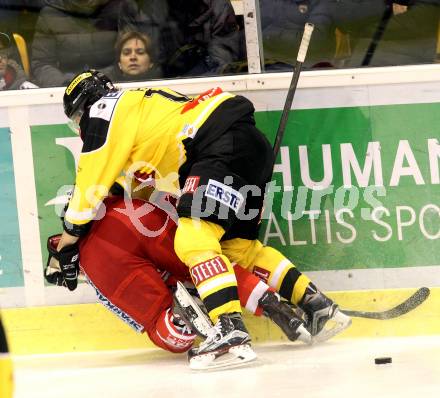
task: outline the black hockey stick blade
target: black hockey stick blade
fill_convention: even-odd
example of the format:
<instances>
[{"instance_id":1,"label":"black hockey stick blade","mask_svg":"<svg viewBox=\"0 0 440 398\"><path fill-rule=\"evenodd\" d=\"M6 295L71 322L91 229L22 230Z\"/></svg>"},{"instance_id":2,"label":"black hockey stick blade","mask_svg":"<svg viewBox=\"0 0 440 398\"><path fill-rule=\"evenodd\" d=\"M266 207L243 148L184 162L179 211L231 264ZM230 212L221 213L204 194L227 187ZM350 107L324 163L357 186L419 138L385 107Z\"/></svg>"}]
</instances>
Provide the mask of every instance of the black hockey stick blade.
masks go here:
<instances>
[{"instance_id":1,"label":"black hockey stick blade","mask_svg":"<svg viewBox=\"0 0 440 398\"><path fill-rule=\"evenodd\" d=\"M386 320L395 318L403 315L413 310L423 303L427 299L430 294L430 289L426 287L421 287L412 295L406 300L400 304L388 310L376 312L360 311L341 309L341 311L347 315L354 317L367 318L371 319Z\"/></svg>"}]
</instances>

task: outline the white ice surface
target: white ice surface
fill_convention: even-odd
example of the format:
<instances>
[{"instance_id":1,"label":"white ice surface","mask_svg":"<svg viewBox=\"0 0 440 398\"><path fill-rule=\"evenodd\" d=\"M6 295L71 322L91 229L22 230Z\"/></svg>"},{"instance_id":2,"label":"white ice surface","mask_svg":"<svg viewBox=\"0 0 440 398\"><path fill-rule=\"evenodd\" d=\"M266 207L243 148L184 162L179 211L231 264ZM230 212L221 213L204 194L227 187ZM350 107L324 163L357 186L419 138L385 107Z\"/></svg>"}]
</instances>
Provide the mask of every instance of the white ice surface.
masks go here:
<instances>
[{"instance_id":1,"label":"white ice surface","mask_svg":"<svg viewBox=\"0 0 440 398\"><path fill-rule=\"evenodd\" d=\"M174 355L158 350L126 351L40 356L14 356L16 387L16 398L135 398L139 397L190 398L208 397L241 398L251 397L314 398L340 398L344 397L363 398L429 398L440 397L440 336L423 337L363 340L359 339L347 340L341 339L310 347L299 344L280 343L254 346L259 359L245 367L228 370L205 372L195 372L188 368L185 355ZM392 357L392 365L375 365L374 358L383 356Z\"/></svg>"}]
</instances>

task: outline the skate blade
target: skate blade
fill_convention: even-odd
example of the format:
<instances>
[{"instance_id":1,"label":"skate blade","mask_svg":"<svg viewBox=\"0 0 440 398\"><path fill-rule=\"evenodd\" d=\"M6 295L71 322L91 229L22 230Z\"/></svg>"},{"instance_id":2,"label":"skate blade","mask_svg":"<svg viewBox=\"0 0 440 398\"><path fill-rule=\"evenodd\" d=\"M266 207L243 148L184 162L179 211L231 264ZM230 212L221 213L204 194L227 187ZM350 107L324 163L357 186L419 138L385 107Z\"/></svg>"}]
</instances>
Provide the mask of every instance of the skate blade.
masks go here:
<instances>
[{"instance_id":1,"label":"skate blade","mask_svg":"<svg viewBox=\"0 0 440 398\"><path fill-rule=\"evenodd\" d=\"M334 316L328 321L323 329L316 335L312 337L312 344L320 343L326 341L340 333L351 325L352 321L350 317L338 310L336 310Z\"/></svg>"},{"instance_id":2,"label":"skate blade","mask_svg":"<svg viewBox=\"0 0 440 398\"><path fill-rule=\"evenodd\" d=\"M215 352L193 356L189 361L189 365L192 370L209 370L214 369L235 368L252 361L256 359L257 356L249 344L239 345L240 346L231 347L228 351L221 353Z\"/></svg>"},{"instance_id":3,"label":"skate blade","mask_svg":"<svg viewBox=\"0 0 440 398\"><path fill-rule=\"evenodd\" d=\"M182 283L179 280L177 283L177 289L175 293L175 296L179 304L182 308L186 308L190 307L194 316L190 319L191 325L200 336L206 338L208 331L213 326L210 320L195 301Z\"/></svg>"},{"instance_id":4,"label":"skate blade","mask_svg":"<svg viewBox=\"0 0 440 398\"><path fill-rule=\"evenodd\" d=\"M297 339L298 340L310 345L313 342L312 337L308 330L306 329L304 325L300 325L296 331L299 335Z\"/></svg>"}]
</instances>

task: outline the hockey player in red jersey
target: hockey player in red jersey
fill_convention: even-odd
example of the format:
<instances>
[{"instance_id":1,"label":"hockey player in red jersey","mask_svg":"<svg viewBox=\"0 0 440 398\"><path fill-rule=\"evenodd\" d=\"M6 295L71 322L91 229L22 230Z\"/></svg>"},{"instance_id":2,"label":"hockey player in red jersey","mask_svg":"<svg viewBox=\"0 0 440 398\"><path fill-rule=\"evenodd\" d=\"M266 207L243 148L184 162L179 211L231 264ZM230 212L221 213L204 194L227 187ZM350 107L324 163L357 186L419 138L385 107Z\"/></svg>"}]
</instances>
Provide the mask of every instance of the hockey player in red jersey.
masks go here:
<instances>
[{"instance_id":1,"label":"hockey player in red jersey","mask_svg":"<svg viewBox=\"0 0 440 398\"><path fill-rule=\"evenodd\" d=\"M179 259L174 251L173 242L177 226L168 213L152 203L137 199L130 199L127 203L122 196L113 196L105 200L105 217L94 222L88 234L79 241L79 248L81 259L81 269L90 285L94 288L100 302L138 332L146 332L154 344L166 350L176 353L188 351L192 346L196 335L173 310L173 291L176 285L176 281L191 282L190 270ZM304 326L299 314L294 311L292 306L282 302L274 290L256 276L237 265L233 265L238 284L240 302L242 306L257 316L264 314L275 322L291 341L299 340L310 342L311 336ZM56 248L61 235L54 235L48 239L49 258L46 277L49 282L60 285L66 284L59 269L51 267L51 256L56 254ZM222 265L213 263L197 271L195 278L201 278L213 269ZM135 212L140 224L132 221ZM147 230L150 237L144 236Z\"/></svg>"}]
</instances>

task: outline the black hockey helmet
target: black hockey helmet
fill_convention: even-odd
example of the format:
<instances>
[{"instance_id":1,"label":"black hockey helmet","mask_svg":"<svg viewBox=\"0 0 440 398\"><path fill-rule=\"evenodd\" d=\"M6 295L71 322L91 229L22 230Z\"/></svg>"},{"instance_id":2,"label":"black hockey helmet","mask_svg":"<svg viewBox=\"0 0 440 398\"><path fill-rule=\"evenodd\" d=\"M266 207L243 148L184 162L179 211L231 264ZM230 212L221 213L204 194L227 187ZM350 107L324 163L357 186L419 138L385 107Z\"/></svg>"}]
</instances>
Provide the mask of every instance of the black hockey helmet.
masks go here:
<instances>
[{"instance_id":1,"label":"black hockey helmet","mask_svg":"<svg viewBox=\"0 0 440 398\"><path fill-rule=\"evenodd\" d=\"M82 116L86 109L92 105L103 96L112 91L116 91L117 90L110 79L104 73L94 70L88 70L74 77L68 85L65 91L63 99L64 109L65 114L69 119L73 119L75 115Z\"/></svg>"}]
</instances>

